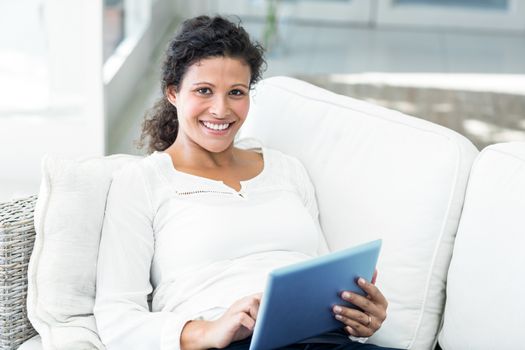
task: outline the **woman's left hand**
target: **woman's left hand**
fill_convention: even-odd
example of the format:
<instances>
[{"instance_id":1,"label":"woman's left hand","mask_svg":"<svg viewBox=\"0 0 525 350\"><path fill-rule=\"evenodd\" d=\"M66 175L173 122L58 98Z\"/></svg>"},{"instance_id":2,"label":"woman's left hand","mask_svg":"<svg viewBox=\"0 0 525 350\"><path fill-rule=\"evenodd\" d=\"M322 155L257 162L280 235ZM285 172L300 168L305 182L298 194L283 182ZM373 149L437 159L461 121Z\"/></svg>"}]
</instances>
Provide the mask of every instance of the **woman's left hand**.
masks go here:
<instances>
[{"instance_id":1,"label":"woman's left hand","mask_svg":"<svg viewBox=\"0 0 525 350\"><path fill-rule=\"evenodd\" d=\"M361 337L370 337L379 329L386 318L386 312L388 304L386 299L374 283L367 282L362 278L358 278L358 284L367 295L363 296L348 291L344 291L341 296L343 300L348 301L360 309L354 309L339 305L333 306L333 311L337 320L341 321L344 325L345 330L352 336ZM371 281L375 282L376 273Z\"/></svg>"}]
</instances>

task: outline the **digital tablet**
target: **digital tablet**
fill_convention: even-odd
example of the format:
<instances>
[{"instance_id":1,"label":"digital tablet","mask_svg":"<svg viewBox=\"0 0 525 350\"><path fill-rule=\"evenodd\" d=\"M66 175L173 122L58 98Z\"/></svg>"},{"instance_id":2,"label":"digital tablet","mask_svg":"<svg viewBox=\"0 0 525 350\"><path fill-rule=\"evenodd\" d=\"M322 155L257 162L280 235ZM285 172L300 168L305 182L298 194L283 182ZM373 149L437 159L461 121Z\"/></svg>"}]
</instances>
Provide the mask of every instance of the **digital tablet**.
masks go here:
<instances>
[{"instance_id":1,"label":"digital tablet","mask_svg":"<svg viewBox=\"0 0 525 350\"><path fill-rule=\"evenodd\" d=\"M262 298L256 323L250 345L250 350L262 350L273 349L294 343L338 328L343 328L343 324L335 319L332 309L335 304L353 307L340 297L342 291L348 290L364 295L363 291L357 284L357 278L362 277L370 281L373 275L381 246L382 240L377 240L347 249L338 251L295 264L274 270L269 275L265 291Z\"/></svg>"}]
</instances>

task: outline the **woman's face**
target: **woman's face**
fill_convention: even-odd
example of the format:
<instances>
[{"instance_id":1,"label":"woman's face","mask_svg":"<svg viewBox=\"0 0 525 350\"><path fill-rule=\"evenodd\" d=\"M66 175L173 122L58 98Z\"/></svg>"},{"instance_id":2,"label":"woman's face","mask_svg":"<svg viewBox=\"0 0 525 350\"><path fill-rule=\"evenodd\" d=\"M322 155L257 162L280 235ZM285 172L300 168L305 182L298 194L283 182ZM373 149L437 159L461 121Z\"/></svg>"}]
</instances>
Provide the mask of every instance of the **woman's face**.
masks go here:
<instances>
[{"instance_id":1,"label":"woman's face","mask_svg":"<svg viewBox=\"0 0 525 350\"><path fill-rule=\"evenodd\" d=\"M246 118L250 103L249 94L250 68L244 61L234 58L218 56L200 60L189 67L184 76L178 90L173 86L168 87L167 94L168 99L177 109L179 128L176 142L182 141L192 143L210 152L222 152L232 145L236 134Z\"/></svg>"}]
</instances>

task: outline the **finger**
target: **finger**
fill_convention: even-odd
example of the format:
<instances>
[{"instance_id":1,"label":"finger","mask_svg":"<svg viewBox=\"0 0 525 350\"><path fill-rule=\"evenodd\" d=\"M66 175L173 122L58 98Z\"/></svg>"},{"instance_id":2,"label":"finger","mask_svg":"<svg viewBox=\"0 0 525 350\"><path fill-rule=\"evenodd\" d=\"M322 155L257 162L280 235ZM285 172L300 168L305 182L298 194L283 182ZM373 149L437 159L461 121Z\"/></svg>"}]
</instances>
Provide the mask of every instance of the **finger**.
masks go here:
<instances>
[{"instance_id":1,"label":"finger","mask_svg":"<svg viewBox=\"0 0 525 350\"><path fill-rule=\"evenodd\" d=\"M349 326L345 326L347 327L344 327L347 333L353 336L357 336L356 337L358 336L356 332Z\"/></svg>"},{"instance_id":2,"label":"finger","mask_svg":"<svg viewBox=\"0 0 525 350\"><path fill-rule=\"evenodd\" d=\"M345 326L345 328L351 335L361 337L369 337L373 335L375 331L371 328L372 324L369 327L360 323L356 321L345 317L341 315L337 315L336 319L343 323Z\"/></svg>"},{"instance_id":3,"label":"finger","mask_svg":"<svg viewBox=\"0 0 525 350\"><path fill-rule=\"evenodd\" d=\"M378 271L379 270L375 269L373 276L371 280L371 283L375 285L377 279Z\"/></svg>"},{"instance_id":4,"label":"finger","mask_svg":"<svg viewBox=\"0 0 525 350\"><path fill-rule=\"evenodd\" d=\"M246 328L251 331L253 331L255 324L255 320L245 313L241 313L239 314L239 318L238 320L240 325L244 326Z\"/></svg>"},{"instance_id":5,"label":"finger","mask_svg":"<svg viewBox=\"0 0 525 350\"><path fill-rule=\"evenodd\" d=\"M250 308L255 304L260 304L260 300L257 293L253 295L250 295L243 298L239 300L232 305L232 309L237 312L238 311L245 312L249 312Z\"/></svg>"},{"instance_id":6,"label":"finger","mask_svg":"<svg viewBox=\"0 0 525 350\"><path fill-rule=\"evenodd\" d=\"M251 295L246 298L246 302L244 305L243 311L244 311L250 315L253 319L257 318L262 293L258 293L258 294Z\"/></svg>"},{"instance_id":7,"label":"finger","mask_svg":"<svg viewBox=\"0 0 525 350\"><path fill-rule=\"evenodd\" d=\"M255 321L257 318L260 304L258 300L255 300L251 305L249 309L249 314Z\"/></svg>"},{"instance_id":8,"label":"finger","mask_svg":"<svg viewBox=\"0 0 525 350\"><path fill-rule=\"evenodd\" d=\"M383 305L386 309L387 304L388 304L386 299L377 286L372 283L367 282L365 279L361 278L358 279L358 284L368 296L370 298L374 301L375 304Z\"/></svg>"},{"instance_id":9,"label":"finger","mask_svg":"<svg viewBox=\"0 0 525 350\"><path fill-rule=\"evenodd\" d=\"M358 308L363 312L374 317L378 320L379 324L378 329L387 317L387 303L385 299L383 304L374 300L370 296L365 297L358 294L353 293L349 292L342 292L342 299L352 304Z\"/></svg>"},{"instance_id":10,"label":"finger","mask_svg":"<svg viewBox=\"0 0 525 350\"><path fill-rule=\"evenodd\" d=\"M374 300L370 298L357 294L346 291L341 294L342 299L352 304L358 308L360 312L374 315L379 316L382 305L376 305Z\"/></svg>"},{"instance_id":11,"label":"finger","mask_svg":"<svg viewBox=\"0 0 525 350\"><path fill-rule=\"evenodd\" d=\"M339 315L344 317L345 318L353 320L365 326L369 327L371 323L371 319L369 315L362 312L358 310L338 305L334 306L333 311L336 316ZM337 316L336 319L340 319Z\"/></svg>"}]
</instances>

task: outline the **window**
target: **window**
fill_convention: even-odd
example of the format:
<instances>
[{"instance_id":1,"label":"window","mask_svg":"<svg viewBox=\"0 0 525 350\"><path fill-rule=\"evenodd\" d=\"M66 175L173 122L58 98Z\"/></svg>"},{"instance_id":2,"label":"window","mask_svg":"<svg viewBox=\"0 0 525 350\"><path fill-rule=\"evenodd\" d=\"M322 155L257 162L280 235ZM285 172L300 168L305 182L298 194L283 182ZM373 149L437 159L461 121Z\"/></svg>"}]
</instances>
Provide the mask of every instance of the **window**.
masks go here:
<instances>
[{"instance_id":1,"label":"window","mask_svg":"<svg viewBox=\"0 0 525 350\"><path fill-rule=\"evenodd\" d=\"M442 6L450 6L481 9L491 10L495 9L500 10L505 10L508 8L509 4L508 0L443 0L395 0L395 5L419 5Z\"/></svg>"},{"instance_id":2,"label":"window","mask_svg":"<svg viewBox=\"0 0 525 350\"><path fill-rule=\"evenodd\" d=\"M124 25L125 21L124 0L104 0L103 29L103 33L104 45L103 49L104 61L111 55L122 41L124 37Z\"/></svg>"},{"instance_id":3,"label":"window","mask_svg":"<svg viewBox=\"0 0 525 350\"><path fill-rule=\"evenodd\" d=\"M509 31L525 31L525 2L521 0L379 0L377 10L377 26L411 26L447 29L455 29Z\"/></svg>"},{"instance_id":4,"label":"window","mask_svg":"<svg viewBox=\"0 0 525 350\"><path fill-rule=\"evenodd\" d=\"M104 0L104 24L103 28L104 44L104 56L103 79L106 84L110 82L133 51L147 29L150 22L151 6L153 0Z\"/></svg>"}]
</instances>

